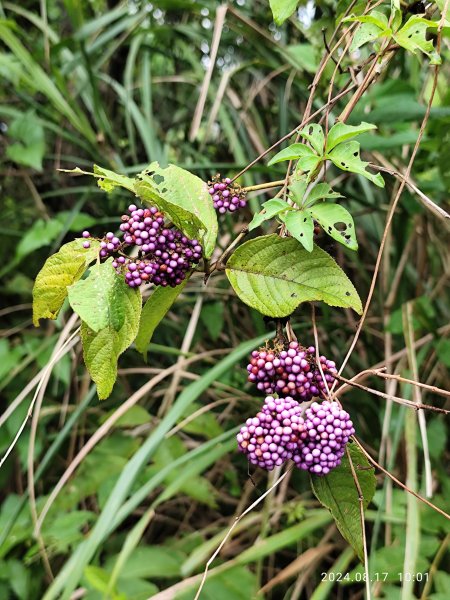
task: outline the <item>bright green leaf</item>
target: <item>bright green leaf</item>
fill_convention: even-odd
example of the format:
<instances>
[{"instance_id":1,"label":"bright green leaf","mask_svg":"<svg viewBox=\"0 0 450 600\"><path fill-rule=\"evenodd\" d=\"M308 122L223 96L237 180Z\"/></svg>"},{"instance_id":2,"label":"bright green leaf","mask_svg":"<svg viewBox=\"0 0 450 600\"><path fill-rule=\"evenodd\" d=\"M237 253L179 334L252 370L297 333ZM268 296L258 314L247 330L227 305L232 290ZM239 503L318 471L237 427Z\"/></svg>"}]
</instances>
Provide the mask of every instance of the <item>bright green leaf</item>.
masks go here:
<instances>
[{"instance_id":1,"label":"bright green leaf","mask_svg":"<svg viewBox=\"0 0 450 600\"><path fill-rule=\"evenodd\" d=\"M362 161L360 157L360 144L354 140L349 142L345 142L335 147L327 156L337 167L343 170L359 174L370 180L379 187L384 187L384 180L380 173L375 175L366 170L366 168L369 163Z\"/></svg>"},{"instance_id":2,"label":"bright green leaf","mask_svg":"<svg viewBox=\"0 0 450 600\"><path fill-rule=\"evenodd\" d=\"M92 379L97 385L97 392L100 399L105 399L110 395L117 376L117 361L119 357L129 346L135 338L138 330L142 303L140 292L124 284L127 289L121 296L122 302L120 309L120 318L114 319L115 326L122 322L121 328L117 330L113 326L108 326L96 332L83 322L81 328L81 336L84 360Z\"/></svg>"},{"instance_id":3,"label":"bright green leaf","mask_svg":"<svg viewBox=\"0 0 450 600\"><path fill-rule=\"evenodd\" d=\"M358 247L353 219L347 209L340 205L328 202L325 202L314 205L309 211L314 220L315 219L328 235L348 248L356 251ZM337 228L337 223L342 223L343 228Z\"/></svg>"},{"instance_id":4,"label":"bright green leaf","mask_svg":"<svg viewBox=\"0 0 450 600\"><path fill-rule=\"evenodd\" d=\"M325 183L320 183L315 185L309 193L306 202L306 206L311 206L316 202L321 199L328 198L336 198L343 197L340 193L334 192L329 184Z\"/></svg>"},{"instance_id":5,"label":"bright green leaf","mask_svg":"<svg viewBox=\"0 0 450 600\"><path fill-rule=\"evenodd\" d=\"M312 123L308 125L303 129L299 132L302 137L308 140L313 148L319 156L323 156L325 145L325 139L323 129L321 125Z\"/></svg>"},{"instance_id":6,"label":"bright green leaf","mask_svg":"<svg viewBox=\"0 0 450 600\"><path fill-rule=\"evenodd\" d=\"M308 301L323 301L331 306L350 307L360 314L362 310L361 302L355 289L343 271L326 252L317 247L310 253L304 249L298 241L292 238L284 238L273 234L251 240L238 247L228 261L226 272L232 286L241 300L265 315L276 317L283 317L291 314L300 303Z\"/></svg>"},{"instance_id":7,"label":"bright green leaf","mask_svg":"<svg viewBox=\"0 0 450 600\"><path fill-rule=\"evenodd\" d=\"M278 25L280 25L287 19L292 15L296 8L299 0L269 0L270 5L275 23Z\"/></svg>"},{"instance_id":8,"label":"bright green leaf","mask_svg":"<svg viewBox=\"0 0 450 600\"><path fill-rule=\"evenodd\" d=\"M314 228L314 223L309 213L305 211L292 211L283 216L282 219L291 235L301 243L308 252L312 252L314 244L313 242Z\"/></svg>"},{"instance_id":9,"label":"bright green leaf","mask_svg":"<svg viewBox=\"0 0 450 600\"><path fill-rule=\"evenodd\" d=\"M304 144L300 143L295 143L277 153L269 162L268 167L279 162L294 160L301 158L312 159L312 158L317 159L318 157L310 147Z\"/></svg>"},{"instance_id":10,"label":"bright green leaf","mask_svg":"<svg viewBox=\"0 0 450 600\"><path fill-rule=\"evenodd\" d=\"M48 258L41 270L37 275L33 289L33 322L37 327L41 318L55 319L67 295L67 287L79 280L89 265L98 255L100 246L98 241L92 240L90 249L83 249L83 239L77 239L67 244L63 245L57 253Z\"/></svg>"},{"instance_id":11,"label":"bright green leaf","mask_svg":"<svg viewBox=\"0 0 450 600\"><path fill-rule=\"evenodd\" d=\"M120 577L123 579L146 578L150 579L155 578L169 578L179 576L181 565L185 556L181 553L173 549L159 545L157 546L141 546L132 551L121 571ZM116 557L112 556L107 560L107 567L113 565Z\"/></svg>"},{"instance_id":12,"label":"bright green leaf","mask_svg":"<svg viewBox=\"0 0 450 600\"><path fill-rule=\"evenodd\" d=\"M338 122L329 131L326 143L326 149L327 153L339 144L349 139L371 130L376 129L375 125L369 123L363 122L359 125L355 126L348 125L344 123Z\"/></svg>"},{"instance_id":13,"label":"bright green leaf","mask_svg":"<svg viewBox=\"0 0 450 600\"><path fill-rule=\"evenodd\" d=\"M402 21L402 10L400 4L400 0L391 0L391 13L392 25L392 29L395 33L401 25Z\"/></svg>"},{"instance_id":14,"label":"bright green leaf","mask_svg":"<svg viewBox=\"0 0 450 600\"><path fill-rule=\"evenodd\" d=\"M189 278L188 277L179 285L174 288L157 286L143 307L139 329L135 342L136 349L146 356L147 349L156 328L184 288Z\"/></svg>"},{"instance_id":15,"label":"bright green leaf","mask_svg":"<svg viewBox=\"0 0 450 600\"><path fill-rule=\"evenodd\" d=\"M173 223L190 238L199 239L203 247L203 253L206 258L210 258L215 246L218 229L217 216L206 183L188 171L174 165L163 168L155 161L136 179L135 190L144 203L155 205L166 214Z\"/></svg>"},{"instance_id":16,"label":"bright green leaf","mask_svg":"<svg viewBox=\"0 0 450 600\"><path fill-rule=\"evenodd\" d=\"M304 197L308 184L308 180L303 176L299 178L297 173L297 177L292 177L290 183L289 187L290 197L298 206L302 205Z\"/></svg>"},{"instance_id":17,"label":"bright green leaf","mask_svg":"<svg viewBox=\"0 0 450 600\"><path fill-rule=\"evenodd\" d=\"M281 212L293 209L286 202L280 199L274 199L266 201L262 204L263 210L259 213L255 214L253 218L248 227L249 231L251 231L261 225L261 223L272 218Z\"/></svg>"},{"instance_id":18,"label":"bright green leaf","mask_svg":"<svg viewBox=\"0 0 450 600\"><path fill-rule=\"evenodd\" d=\"M351 43L349 50L353 52L370 41L371 43L382 36L391 35L391 30L389 29L387 17L383 13L376 11L372 11L370 14L347 18L342 21L347 22L359 22L361 25L356 30Z\"/></svg>"},{"instance_id":19,"label":"bright green leaf","mask_svg":"<svg viewBox=\"0 0 450 600\"><path fill-rule=\"evenodd\" d=\"M356 487L348 457L344 455L341 465L325 476L312 475L311 480L313 492L321 503L329 509L336 522L338 529L362 561L364 560L362 531L360 515L360 504L358 491ZM361 450L354 444L348 444L347 448L363 495L363 505L366 509L374 494L376 486L376 481L374 470Z\"/></svg>"},{"instance_id":20,"label":"bright green leaf","mask_svg":"<svg viewBox=\"0 0 450 600\"><path fill-rule=\"evenodd\" d=\"M71 307L80 317L83 322L91 329L96 332L108 327L118 331L123 327L127 309L126 305L129 301L131 291L134 296L131 288L127 285L123 277L117 274L111 263L111 258L107 262L94 265L85 279L79 281L68 288L68 296Z\"/></svg>"},{"instance_id":21,"label":"bright green leaf","mask_svg":"<svg viewBox=\"0 0 450 600\"><path fill-rule=\"evenodd\" d=\"M436 51L431 40L426 40L426 35L428 27L437 27L437 22L431 21L415 15L408 19L401 29L394 34L395 41L401 46L416 55L418 50L429 56L431 64L441 64L441 60L439 55Z\"/></svg>"},{"instance_id":22,"label":"bright green leaf","mask_svg":"<svg viewBox=\"0 0 450 600\"><path fill-rule=\"evenodd\" d=\"M96 177L97 175L97 183L100 188L109 193L117 187L121 187L135 193L134 184L135 183L134 179L128 177L114 172L110 170L94 165L93 169Z\"/></svg>"},{"instance_id":23,"label":"bright green leaf","mask_svg":"<svg viewBox=\"0 0 450 600\"><path fill-rule=\"evenodd\" d=\"M34 111L28 111L15 119L11 124L8 131L8 136L15 142L6 146L6 157L20 165L33 168L38 171L42 171L42 162L45 152L45 147L44 130L39 119L35 115Z\"/></svg>"}]
</instances>

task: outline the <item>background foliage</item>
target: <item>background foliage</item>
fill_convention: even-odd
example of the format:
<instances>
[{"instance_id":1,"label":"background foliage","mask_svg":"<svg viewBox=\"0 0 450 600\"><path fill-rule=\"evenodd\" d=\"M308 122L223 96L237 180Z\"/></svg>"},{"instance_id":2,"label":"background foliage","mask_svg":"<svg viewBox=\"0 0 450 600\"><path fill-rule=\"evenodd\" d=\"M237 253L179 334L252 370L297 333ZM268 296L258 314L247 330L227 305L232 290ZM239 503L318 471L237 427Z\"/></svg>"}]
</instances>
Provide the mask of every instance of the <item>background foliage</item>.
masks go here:
<instances>
[{"instance_id":1,"label":"background foliage","mask_svg":"<svg viewBox=\"0 0 450 600\"><path fill-rule=\"evenodd\" d=\"M224 22L217 2L64 2L3 2L0 6L0 111L2 192L0 388L3 397L0 436L2 455L7 450L27 412L32 393L30 382L40 379L54 349L72 324L67 306L56 321L35 330L31 321L31 284L46 258L85 228L98 235L115 223L130 200L120 188L107 195L90 178L57 171L78 166L91 170L93 162L131 176L153 161L176 163L206 180L217 172L231 176L300 122L324 47L350 2L302 2L289 20L277 27L267 1L230 1ZM33 420L0 470L0 598L49 599L79 589L80 597L140 600L170 589L166 597L193 598L205 564L234 519L273 482L259 469L248 474L247 460L235 451L235 428L256 410L259 400L246 381L245 363L249 352L273 334L273 326L235 297L222 272L203 287L201 274L192 278L154 335L145 362L134 347L120 358L118 381L109 400L98 403L75 339L50 374ZM344 375L387 364L396 372L446 389L450 362L448 283L449 265L447 225L405 189L395 216L369 318ZM244 517L211 569L202 597L216 599L263 598L360 598L363 584L323 580L323 572L363 573L361 565L311 491L306 475L296 470L258 508ZM377 491L366 513L370 571L390 574L372 587L375 597L444 599L448 589L448 522L379 475ZM352 113L352 124L367 120L377 125L379 134L358 137L368 162L403 171L430 95L432 75L427 59L399 52ZM366 447L400 479L424 494L424 453L406 408L354 388L342 398ZM356 254L324 237L318 241L345 269L362 299L366 299L388 207L396 191L396 180L385 174L386 189L376 188L364 179L335 170L332 187L346 197L344 204L354 216L360 250ZM448 202L450 146L450 95L448 89L448 29L444 29L442 68L428 126L412 174L415 183L440 206ZM320 305L317 315L321 348L340 365L356 326L354 312ZM426 414L434 503L444 508L450 492L446 470L446 429L442 415ZM219 246L224 249L270 194L254 192L247 210L221 220ZM242 184L251 185L284 177L285 166L262 162L242 177ZM306 302L295 313L293 328L304 344L312 343L311 308ZM429 573L429 579L401 585L398 574L405 568L405 534L413 543L410 573ZM413 399L408 385L370 379L371 387ZM326 102L333 63L320 82L313 110ZM40 534L35 536L34 519L46 510ZM421 401L443 405L442 400L427 391ZM212 59L214 24L221 41ZM348 73L337 73L336 90L347 82ZM368 3L357 2L352 10L359 15ZM68 476L58 494L54 492L68 468ZM354 61L370 56L369 46Z\"/></svg>"}]
</instances>

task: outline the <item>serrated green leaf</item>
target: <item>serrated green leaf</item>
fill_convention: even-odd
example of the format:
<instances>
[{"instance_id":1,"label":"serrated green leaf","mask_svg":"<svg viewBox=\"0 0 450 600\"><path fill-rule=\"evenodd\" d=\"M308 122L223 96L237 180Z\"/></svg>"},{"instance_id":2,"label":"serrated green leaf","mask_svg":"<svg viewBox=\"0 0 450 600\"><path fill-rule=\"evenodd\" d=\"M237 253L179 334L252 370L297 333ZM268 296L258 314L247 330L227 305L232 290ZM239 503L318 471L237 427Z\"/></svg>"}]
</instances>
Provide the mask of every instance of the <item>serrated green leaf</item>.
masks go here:
<instances>
[{"instance_id":1,"label":"serrated green leaf","mask_svg":"<svg viewBox=\"0 0 450 600\"><path fill-rule=\"evenodd\" d=\"M100 243L91 239L91 247L87 249L83 248L84 239L77 239L67 244L63 245L57 253L48 258L41 270L37 275L33 289L33 324L38 327L40 318L55 319L67 295L67 288L79 280L91 262L99 255Z\"/></svg>"},{"instance_id":2,"label":"serrated green leaf","mask_svg":"<svg viewBox=\"0 0 450 600\"><path fill-rule=\"evenodd\" d=\"M123 316L122 326L117 330L110 326L95 332L83 321L81 327L81 336L84 361L93 381L96 383L99 399L105 399L110 395L117 376L117 361L120 355L128 348L135 338L138 330L142 304L141 296L138 290L130 288L124 284L128 288L123 296L121 309Z\"/></svg>"},{"instance_id":3,"label":"serrated green leaf","mask_svg":"<svg viewBox=\"0 0 450 600\"><path fill-rule=\"evenodd\" d=\"M85 279L79 281L68 288L68 294L69 302L72 308L89 328L96 332L108 327L118 331L122 328L125 317L125 306L130 290L123 277L118 275L112 265L112 258L106 262L94 265Z\"/></svg>"},{"instance_id":4,"label":"serrated green leaf","mask_svg":"<svg viewBox=\"0 0 450 600\"><path fill-rule=\"evenodd\" d=\"M264 210L259 213L255 214L253 218L248 227L249 231L251 231L261 225L265 221L270 219L281 212L288 210L292 210L292 207L284 201L280 199L275 198L267 201L262 204Z\"/></svg>"},{"instance_id":5,"label":"serrated green leaf","mask_svg":"<svg viewBox=\"0 0 450 600\"><path fill-rule=\"evenodd\" d=\"M109 193L117 187L121 187L130 191L136 194L134 187L135 180L126 176L119 174L107 169L94 165L93 169L96 176L98 177L97 182L100 188Z\"/></svg>"},{"instance_id":6,"label":"serrated green leaf","mask_svg":"<svg viewBox=\"0 0 450 600\"><path fill-rule=\"evenodd\" d=\"M298 241L292 238L282 238L275 234L256 238L245 243L232 254L226 265L226 273L233 288L242 301L265 315L276 317L283 317L291 314L300 303L307 301L323 301L331 306L350 307L361 315L362 309L361 302L355 288L342 270L326 252L315 246L311 253L305 250Z\"/></svg>"},{"instance_id":7,"label":"serrated green leaf","mask_svg":"<svg viewBox=\"0 0 450 600\"><path fill-rule=\"evenodd\" d=\"M333 470L327 476L311 476L311 481L313 492L322 505L329 509L341 534L353 548L360 559L364 560L362 529L360 514L360 504L358 491L356 487L348 457L344 455L340 466ZM366 509L374 494L376 486L376 480L373 469L359 447L351 443L347 447L363 496L363 505Z\"/></svg>"},{"instance_id":8,"label":"serrated green leaf","mask_svg":"<svg viewBox=\"0 0 450 600\"><path fill-rule=\"evenodd\" d=\"M278 25L280 25L287 19L292 15L296 8L299 0L269 0L270 6L273 16L274 21Z\"/></svg>"},{"instance_id":9,"label":"serrated green leaf","mask_svg":"<svg viewBox=\"0 0 450 600\"><path fill-rule=\"evenodd\" d=\"M268 166L284 161L295 160L302 158L311 159L317 159L318 157L310 147L305 144L301 143L295 143L285 148L279 152L268 162Z\"/></svg>"},{"instance_id":10,"label":"serrated green leaf","mask_svg":"<svg viewBox=\"0 0 450 600\"><path fill-rule=\"evenodd\" d=\"M363 23L356 31L353 37L349 50L351 52L355 51L364 45L369 42L373 42L383 36L383 30L378 26L372 23Z\"/></svg>"},{"instance_id":11,"label":"serrated green leaf","mask_svg":"<svg viewBox=\"0 0 450 600\"><path fill-rule=\"evenodd\" d=\"M299 132L302 137L306 139L310 142L312 146L319 156L323 156L325 145L325 138L322 126L321 125L312 123L308 125L303 129Z\"/></svg>"},{"instance_id":12,"label":"serrated green leaf","mask_svg":"<svg viewBox=\"0 0 450 600\"><path fill-rule=\"evenodd\" d=\"M396 42L401 46L414 54L419 50L431 58L431 64L441 64L441 60L439 55L436 51L431 40L426 40L426 33L428 28L433 27L437 27L438 23L427 19L414 15L408 19L408 20L393 36Z\"/></svg>"},{"instance_id":13,"label":"serrated green leaf","mask_svg":"<svg viewBox=\"0 0 450 600\"><path fill-rule=\"evenodd\" d=\"M179 285L174 288L157 286L144 305L142 312L139 329L135 342L136 349L146 356L147 349L156 328L167 313L170 308L184 288L189 278L188 277Z\"/></svg>"},{"instance_id":14,"label":"serrated green leaf","mask_svg":"<svg viewBox=\"0 0 450 600\"><path fill-rule=\"evenodd\" d=\"M155 205L166 214L173 223L190 238L199 239L203 247L203 253L206 258L210 257L215 247L218 230L217 216L206 183L188 171L174 165L170 165L164 168L154 161L136 180L135 187L137 193L144 203Z\"/></svg>"},{"instance_id":15,"label":"serrated green leaf","mask_svg":"<svg viewBox=\"0 0 450 600\"><path fill-rule=\"evenodd\" d=\"M339 144L359 135L371 130L376 129L375 125L369 123L363 122L359 125L355 126L348 125L344 123L338 122L330 129L327 137L326 148L327 153L329 152Z\"/></svg>"},{"instance_id":16,"label":"serrated green leaf","mask_svg":"<svg viewBox=\"0 0 450 600\"><path fill-rule=\"evenodd\" d=\"M370 180L379 187L384 187L384 179L379 173L375 175L366 170L366 168L369 163L362 161L360 157L360 144L354 140L349 142L345 142L335 147L327 156L337 167L343 170L359 174Z\"/></svg>"},{"instance_id":17,"label":"serrated green leaf","mask_svg":"<svg viewBox=\"0 0 450 600\"><path fill-rule=\"evenodd\" d=\"M309 209L310 216L315 219L328 235L348 248L356 251L358 247L353 219L349 211L340 205L328 202L324 202L315 205ZM335 226L339 223L343 223L344 229L339 229Z\"/></svg>"},{"instance_id":18,"label":"serrated green leaf","mask_svg":"<svg viewBox=\"0 0 450 600\"><path fill-rule=\"evenodd\" d=\"M319 183L313 187L308 196L306 200L306 206L312 206L316 202L321 199L328 198L336 198L343 197L340 193L334 192L329 184L325 183Z\"/></svg>"},{"instance_id":19,"label":"serrated green leaf","mask_svg":"<svg viewBox=\"0 0 450 600\"><path fill-rule=\"evenodd\" d=\"M314 228L314 224L310 214L306 211L293 211L288 213L281 218L292 237L299 241L308 252L312 252L314 244L313 242Z\"/></svg>"}]
</instances>

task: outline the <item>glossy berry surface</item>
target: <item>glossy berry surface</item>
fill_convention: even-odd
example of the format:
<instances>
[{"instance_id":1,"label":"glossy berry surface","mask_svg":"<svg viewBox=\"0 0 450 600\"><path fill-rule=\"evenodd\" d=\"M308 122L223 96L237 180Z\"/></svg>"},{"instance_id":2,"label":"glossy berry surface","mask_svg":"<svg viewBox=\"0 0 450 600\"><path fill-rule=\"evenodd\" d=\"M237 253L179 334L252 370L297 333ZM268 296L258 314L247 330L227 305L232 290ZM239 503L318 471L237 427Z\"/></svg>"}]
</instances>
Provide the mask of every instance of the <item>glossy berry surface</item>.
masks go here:
<instances>
[{"instance_id":1,"label":"glossy berry surface","mask_svg":"<svg viewBox=\"0 0 450 600\"><path fill-rule=\"evenodd\" d=\"M286 461L291 459L301 440L306 437L305 423L301 415L301 409L299 404L291 398L274 398L268 395L260 412L254 417L248 419L237 435L238 447L246 455L251 463L270 471L277 466L281 466Z\"/></svg>"},{"instance_id":2,"label":"glossy berry surface","mask_svg":"<svg viewBox=\"0 0 450 600\"><path fill-rule=\"evenodd\" d=\"M350 437L355 431L349 414L335 402L324 401L320 404L316 402L312 403L310 407L306 409L304 416L307 436L298 446L297 451L293 454L293 459L297 467L317 475L325 475L340 464Z\"/></svg>"},{"instance_id":3,"label":"glossy berry surface","mask_svg":"<svg viewBox=\"0 0 450 600\"><path fill-rule=\"evenodd\" d=\"M128 286L134 288L146 283L152 283L159 286L169 286L174 287L180 284L194 265L200 261L202 254L202 248L198 240L188 238L178 229L165 223L164 214L155 207L139 208L133 204L128 207L128 213L121 216L120 232L117 237L113 232L107 232L100 244L100 257L106 259L113 256L112 265L119 275L123 276ZM130 251L138 252L136 257L131 257L126 253ZM90 233L86 231L81 235L86 238L90 237ZM84 241L83 246L88 249L89 241Z\"/></svg>"},{"instance_id":4,"label":"glossy berry surface","mask_svg":"<svg viewBox=\"0 0 450 600\"><path fill-rule=\"evenodd\" d=\"M226 178L222 180L217 175L213 180L209 182L209 186L208 191L212 198L214 207L220 214L224 214L227 212L234 212L246 206L246 196L241 187L233 184L230 178Z\"/></svg>"},{"instance_id":5,"label":"glossy berry surface","mask_svg":"<svg viewBox=\"0 0 450 600\"><path fill-rule=\"evenodd\" d=\"M247 367L249 381L255 384L259 391L270 394L288 395L300 402L308 401L315 397L325 397L327 387L333 383L334 378L332 373L336 371L335 363L324 356L319 357L324 376L323 378L316 361L315 347L303 348L297 341L291 341L286 349L264 349L252 351L250 362Z\"/></svg>"}]
</instances>

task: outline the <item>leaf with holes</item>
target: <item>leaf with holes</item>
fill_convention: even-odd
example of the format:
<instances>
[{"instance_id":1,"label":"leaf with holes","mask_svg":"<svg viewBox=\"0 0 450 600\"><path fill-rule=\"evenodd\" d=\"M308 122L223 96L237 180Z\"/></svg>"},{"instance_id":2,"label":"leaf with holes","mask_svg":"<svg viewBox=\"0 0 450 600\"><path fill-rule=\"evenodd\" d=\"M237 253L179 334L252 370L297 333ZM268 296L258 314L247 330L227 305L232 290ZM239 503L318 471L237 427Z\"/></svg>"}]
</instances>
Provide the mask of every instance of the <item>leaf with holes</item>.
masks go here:
<instances>
[{"instance_id":1,"label":"leaf with holes","mask_svg":"<svg viewBox=\"0 0 450 600\"><path fill-rule=\"evenodd\" d=\"M165 316L184 288L189 278L188 275L185 280L179 285L175 287L156 287L144 306L142 312L139 329L135 342L136 349L146 356L148 346L156 328Z\"/></svg>"},{"instance_id":2,"label":"leaf with holes","mask_svg":"<svg viewBox=\"0 0 450 600\"><path fill-rule=\"evenodd\" d=\"M203 253L206 258L210 258L215 246L218 229L217 216L206 183L188 171L174 165L170 165L164 168L155 162L137 177L135 185L136 192L144 203L155 205L187 236L193 239L199 239L203 248Z\"/></svg>"},{"instance_id":3,"label":"leaf with holes","mask_svg":"<svg viewBox=\"0 0 450 600\"><path fill-rule=\"evenodd\" d=\"M85 279L79 281L68 288L68 294L69 302L72 308L89 328L96 332L108 327L118 331L122 328L126 314L126 306L131 295L140 295L139 290L134 290L127 285L123 277L118 275L113 267L111 258L107 262L94 265Z\"/></svg>"},{"instance_id":4,"label":"leaf with holes","mask_svg":"<svg viewBox=\"0 0 450 600\"><path fill-rule=\"evenodd\" d=\"M295 239L299 241L308 252L312 252L314 245L313 241L314 229L314 223L308 211L294 211L282 216L281 219L285 224L289 232Z\"/></svg>"},{"instance_id":5,"label":"leaf with holes","mask_svg":"<svg viewBox=\"0 0 450 600\"><path fill-rule=\"evenodd\" d=\"M248 227L249 231L251 231L261 225L261 223L272 218L278 214L285 211L293 210L292 206L288 205L285 201L275 198L276 199L269 200L263 203L262 206L264 210L259 213L255 214L253 218Z\"/></svg>"},{"instance_id":6,"label":"leaf with holes","mask_svg":"<svg viewBox=\"0 0 450 600\"><path fill-rule=\"evenodd\" d=\"M430 59L430 63L436 65L441 64L441 59L439 55L436 51L431 40L426 39L427 29L431 27L436 28L438 23L426 19L415 15L408 19L408 21L393 36L396 42L401 46L416 55L418 50L427 55Z\"/></svg>"},{"instance_id":7,"label":"leaf with holes","mask_svg":"<svg viewBox=\"0 0 450 600\"><path fill-rule=\"evenodd\" d=\"M364 561L362 526L360 514L360 504L359 495L351 469L349 458L345 454L340 465L325 476L311 475L312 490L320 503L329 509L341 534L353 548L361 561ZM356 444L349 443L347 447L356 476L363 495L363 507L366 508L374 495L376 486L376 480L373 469L365 456Z\"/></svg>"},{"instance_id":8,"label":"leaf with holes","mask_svg":"<svg viewBox=\"0 0 450 600\"><path fill-rule=\"evenodd\" d=\"M348 125L344 123L338 122L330 130L327 137L326 148L327 153L339 144L364 133L371 130L376 129L375 125L369 123L363 122L359 125L355 126Z\"/></svg>"},{"instance_id":9,"label":"leaf with holes","mask_svg":"<svg viewBox=\"0 0 450 600\"><path fill-rule=\"evenodd\" d=\"M325 142L325 138L322 126L318 124L310 124L303 129L299 132L301 136L309 141L312 146L319 156L322 156L324 152Z\"/></svg>"},{"instance_id":10,"label":"leaf with holes","mask_svg":"<svg viewBox=\"0 0 450 600\"><path fill-rule=\"evenodd\" d=\"M83 321L81 328L81 336L84 360L91 377L96 384L99 399L105 399L110 395L117 376L117 361L119 357L130 345L136 337L139 325L142 303L141 296L138 290L130 288L124 284L128 288L121 297L121 307L117 309L121 314L120 319L114 321L106 327L96 332Z\"/></svg>"},{"instance_id":11,"label":"leaf with holes","mask_svg":"<svg viewBox=\"0 0 450 600\"><path fill-rule=\"evenodd\" d=\"M95 261L100 249L99 241L91 240L91 247L87 249L83 248L84 239L77 239L67 244L63 245L57 253L48 258L41 270L37 275L33 289L33 324L38 327L40 318L56 319L56 318L67 295L67 288L81 278L91 262Z\"/></svg>"},{"instance_id":12,"label":"leaf with holes","mask_svg":"<svg viewBox=\"0 0 450 600\"><path fill-rule=\"evenodd\" d=\"M329 184L325 183L319 183L313 187L307 197L306 202L306 206L311 206L319 200L326 198L336 198L343 197L340 193L334 192Z\"/></svg>"},{"instance_id":13,"label":"leaf with holes","mask_svg":"<svg viewBox=\"0 0 450 600\"><path fill-rule=\"evenodd\" d=\"M353 219L347 209L340 205L328 202L324 202L315 205L308 210L313 219L315 219L328 235L348 248L356 251L358 247ZM337 225L342 222L344 229L338 229Z\"/></svg>"},{"instance_id":14,"label":"leaf with holes","mask_svg":"<svg viewBox=\"0 0 450 600\"><path fill-rule=\"evenodd\" d=\"M298 241L292 238L282 238L275 234L254 238L238 247L227 262L226 273L234 290L241 300L265 315L275 317L283 317L291 314L300 303L308 301L323 301L329 305L350 308L361 314L362 310L361 302L355 288L342 270L326 252L316 246L311 253L304 249Z\"/></svg>"},{"instance_id":15,"label":"leaf with holes","mask_svg":"<svg viewBox=\"0 0 450 600\"><path fill-rule=\"evenodd\" d=\"M354 140L349 142L345 142L335 147L327 156L337 167L343 170L359 174L370 180L379 187L384 187L384 178L379 174L374 175L365 169L369 163L362 161L360 157L360 144Z\"/></svg>"},{"instance_id":16,"label":"leaf with holes","mask_svg":"<svg viewBox=\"0 0 450 600\"><path fill-rule=\"evenodd\" d=\"M269 162L268 166L281 162L300 159L302 160L303 165L308 165L318 161L320 157L316 155L312 148L302 143L294 143L276 154ZM302 170L310 170L302 165Z\"/></svg>"},{"instance_id":17,"label":"leaf with holes","mask_svg":"<svg viewBox=\"0 0 450 600\"><path fill-rule=\"evenodd\" d=\"M273 16L274 20L277 25L280 25L293 14L300 0L269 0L270 6Z\"/></svg>"},{"instance_id":18,"label":"leaf with holes","mask_svg":"<svg viewBox=\"0 0 450 600\"><path fill-rule=\"evenodd\" d=\"M383 13L376 11L372 11L370 14L350 17L343 19L343 22L358 22L362 25L357 28L352 40L349 51L352 52L369 42L373 42L381 37L393 35L391 30L390 30L387 17Z\"/></svg>"}]
</instances>

